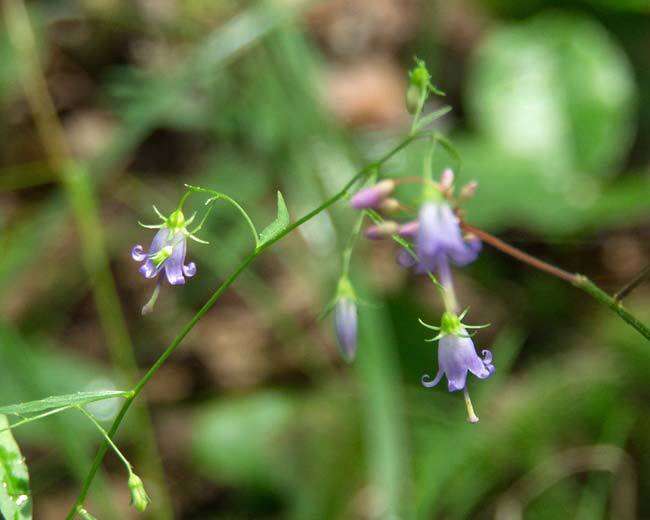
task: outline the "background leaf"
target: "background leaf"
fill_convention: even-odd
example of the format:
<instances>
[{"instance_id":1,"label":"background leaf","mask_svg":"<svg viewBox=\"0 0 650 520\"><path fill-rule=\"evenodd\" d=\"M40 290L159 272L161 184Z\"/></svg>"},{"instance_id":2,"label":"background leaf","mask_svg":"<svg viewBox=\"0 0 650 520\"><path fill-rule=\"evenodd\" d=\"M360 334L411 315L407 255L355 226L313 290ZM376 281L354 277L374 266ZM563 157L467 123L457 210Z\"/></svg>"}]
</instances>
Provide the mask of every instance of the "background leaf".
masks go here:
<instances>
[{"instance_id":1,"label":"background leaf","mask_svg":"<svg viewBox=\"0 0 650 520\"><path fill-rule=\"evenodd\" d=\"M0 414L28 414L55 408L76 405L80 405L102 400L120 397L123 397L128 393L124 391L105 390L101 391L88 391L65 395L53 396L38 400L0 407Z\"/></svg>"},{"instance_id":2,"label":"background leaf","mask_svg":"<svg viewBox=\"0 0 650 520\"><path fill-rule=\"evenodd\" d=\"M6 520L27 520L32 518L32 503L28 471L25 461L15 440L10 430L0 432L0 483L0 510ZM6 416L0 414L0 429L8 427L8 422Z\"/></svg>"}]
</instances>

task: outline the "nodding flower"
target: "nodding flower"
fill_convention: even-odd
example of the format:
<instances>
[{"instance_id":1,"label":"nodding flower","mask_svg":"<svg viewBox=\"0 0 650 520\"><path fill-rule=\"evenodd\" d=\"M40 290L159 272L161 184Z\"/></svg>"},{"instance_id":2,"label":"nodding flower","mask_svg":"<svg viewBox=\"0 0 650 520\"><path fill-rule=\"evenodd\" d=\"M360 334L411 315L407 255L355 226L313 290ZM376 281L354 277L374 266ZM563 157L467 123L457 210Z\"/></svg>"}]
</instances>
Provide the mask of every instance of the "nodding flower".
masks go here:
<instances>
[{"instance_id":1,"label":"nodding flower","mask_svg":"<svg viewBox=\"0 0 650 520\"><path fill-rule=\"evenodd\" d=\"M193 222L194 216L187 220L180 209L173 212L169 217L165 217L154 207L155 211L163 221L162 225L141 225L147 228L158 229L147 252L138 244L132 248L131 255L134 260L142 263L139 270L143 277L150 279L158 279L158 283L151 298L142 309L142 314L147 314L152 311L158 296L161 282L161 274L164 270L165 277L170 285L180 285L185 284L185 278L195 276L197 269L194 262L185 264L188 237L199 242L206 243L193 235L200 227L191 232L186 228Z\"/></svg>"},{"instance_id":2,"label":"nodding flower","mask_svg":"<svg viewBox=\"0 0 650 520\"><path fill-rule=\"evenodd\" d=\"M452 393L463 389L468 412L468 418L470 422L478 422L478 417L475 415L467 389L467 377L468 371L480 379L487 379L496 371L492 361L492 353L486 349L481 350L481 357L477 354L474 344L466 329L482 328L486 326L471 326L463 324L461 320L467 311L459 316L447 311L443 314L440 327L432 326L420 320L421 324L430 329L438 331L438 336L426 341L439 341L438 354L438 371L433 381L428 374L422 375L422 385L428 388L434 387L440 382L443 376L447 377L448 389Z\"/></svg>"},{"instance_id":3,"label":"nodding flower","mask_svg":"<svg viewBox=\"0 0 650 520\"><path fill-rule=\"evenodd\" d=\"M459 266L467 265L476 259L481 248L481 241L475 238L467 240L463 238L458 219L447 202L438 202L428 201L423 204L419 212L417 232L415 241L416 251L420 261L418 270L422 272L431 272L445 269L450 261Z\"/></svg>"}]
</instances>

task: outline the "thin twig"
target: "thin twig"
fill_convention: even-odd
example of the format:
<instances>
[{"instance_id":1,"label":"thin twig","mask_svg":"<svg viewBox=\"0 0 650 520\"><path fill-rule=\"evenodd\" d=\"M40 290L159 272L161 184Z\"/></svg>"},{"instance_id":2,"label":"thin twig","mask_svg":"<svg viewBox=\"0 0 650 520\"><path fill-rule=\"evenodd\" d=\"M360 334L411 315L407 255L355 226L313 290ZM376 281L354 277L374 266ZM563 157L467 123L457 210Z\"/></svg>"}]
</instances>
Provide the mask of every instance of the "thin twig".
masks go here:
<instances>
[{"instance_id":1,"label":"thin twig","mask_svg":"<svg viewBox=\"0 0 650 520\"><path fill-rule=\"evenodd\" d=\"M633 290L643 283L646 279L650 277L650 263L645 268L640 271L635 277L616 293L614 295L614 300L620 302L624 298L630 294Z\"/></svg>"}]
</instances>

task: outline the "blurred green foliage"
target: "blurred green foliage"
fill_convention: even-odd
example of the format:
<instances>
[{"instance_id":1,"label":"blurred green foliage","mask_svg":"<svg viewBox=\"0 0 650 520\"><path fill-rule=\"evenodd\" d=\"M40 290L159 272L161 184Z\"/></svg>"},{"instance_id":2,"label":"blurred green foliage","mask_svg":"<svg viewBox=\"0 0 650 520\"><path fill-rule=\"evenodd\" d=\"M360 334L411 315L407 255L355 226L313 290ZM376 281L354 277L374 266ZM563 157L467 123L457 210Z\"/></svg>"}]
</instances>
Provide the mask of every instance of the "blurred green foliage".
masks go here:
<instances>
[{"instance_id":1,"label":"blurred green foliage","mask_svg":"<svg viewBox=\"0 0 650 520\"><path fill-rule=\"evenodd\" d=\"M435 152L436 171L454 165L459 185L476 178L480 189L466 208L468 220L615 290L647 262L650 122L650 15L646 2L602 0L572 2L487 0L423 5L388 1L342 9L336 1L288 7L280 2L99 2L29 2L46 76L71 146L88 169L116 285L140 367L146 368L254 244L234 209L220 205L202 235L211 246L192 245L187 255L198 264L198 274L183 288L164 287L156 313L143 320L138 311L152 287L139 278L128 254L131 245L151 238L135 224L149 219L153 202L165 213L175 208L184 183L198 184L229 194L242 203L260 229L276 217L276 192L281 189L293 220L342 187L353 172L391 147L408 128L402 95L413 54L427 58L454 111L438 124L460 154L461 163L441 147ZM458 275L459 295L475 322L494 324L476 338L494 350L497 372L494 379L470 386L482 423L467 425L460 396L419 387L420 375L435 370L436 354L416 320L437 321L441 306L426 280L407 276L394 265L394 246L360 242L353 256L353 279L363 299L359 360L350 368L338 361L328 321L315 320L335 290L341 251L355 216L342 202L261 257L205 319L147 390L176 518L497 518L514 503L531 519L643 518L649 516L650 431L647 400L650 350L635 334L581 294L486 247L478 262ZM4 31L0 31L0 291L0 405L110 386L122 389L123 375L111 365L92 295L94 281L86 276L71 208L49 169L20 88L21 69ZM37 512L62 517L100 439L80 414L68 413L16 430L30 470ZM123 468L111 457L87 508L102 518L126 518ZM578 477L565 466L570 450L598 446L619 450L621 461L603 468L587 458L577 461ZM404 176L419 174L425 147L416 145L390 161L385 171ZM133 421L117 438L127 455L142 453L142 433ZM650 318L650 293L646 285L625 303L643 318ZM155 500L163 487L144 481Z\"/></svg>"}]
</instances>

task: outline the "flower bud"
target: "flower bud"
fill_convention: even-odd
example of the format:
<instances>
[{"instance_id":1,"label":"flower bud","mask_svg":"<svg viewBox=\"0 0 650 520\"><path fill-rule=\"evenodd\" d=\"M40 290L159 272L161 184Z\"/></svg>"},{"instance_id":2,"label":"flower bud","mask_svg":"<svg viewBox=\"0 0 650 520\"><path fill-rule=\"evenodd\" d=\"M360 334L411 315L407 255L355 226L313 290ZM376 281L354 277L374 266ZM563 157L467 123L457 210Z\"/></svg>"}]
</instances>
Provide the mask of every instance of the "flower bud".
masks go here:
<instances>
[{"instance_id":1,"label":"flower bud","mask_svg":"<svg viewBox=\"0 0 650 520\"><path fill-rule=\"evenodd\" d=\"M347 362L353 361L356 355L357 347L357 318L357 307L355 301L348 297L343 297L338 300L335 310L335 329L337 341L341 355Z\"/></svg>"},{"instance_id":2,"label":"flower bud","mask_svg":"<svg viewBox=\"0 0 650 520\"><path fill-rule=\"evenodd\" d=\"M150 501L150 499L144 487L142 480L135 473L131 473L128 480L128 484L131 494L131 503L138 511L143 512L145 511Z\"/></svg>"},{"instance_id":3,"label":"flower bud","mask_svg":"<svg viewBox=\"0 0 650 520\"><path fill-rule=\"evenodd\" d=\"M406 94L405 101L407 111L411 114L415 114L419 108L422 89L416 85L412 84L407 88Z\"/></svg>"},{"instance_id":4,"label":"flower bud","mask_svg":"<svg viewBox=\"0 0 650 520\"><path fill-rule=\"evenodd\" d=\"M362 209L375 208L387 197L392 193L395 188L395 182L390 179L380 181L380 182L371 187L363 189L356 193L351 200L351 206L356 209Z\"/></svg>"},{"instance_id":5,"label":"flower bud","mask_svg":"<svg viewBox=\"0 0 650 520\"><path fill-rule=\"evenodd\" d=\"M378 208L381 212L385 213L390 214L397 212L401 207L401 206L398 200L394 198L387 198L381 202Z\"/></svg>"},{"instance_id":6,"label":"flower bud","mask_svg":"<svg viewBox=\"0 0 650 520\"><path fill-rule=\"evenodd\" d=\"M461 201L468 200L474 196L478 186L478 181L472 181L467 184L463 186L460 193L460 197Z\"/></svg>"},{"instance_id":7,"label":"flower bud","mask_svg":"<svg viewBox=\"0 0 650 520\"><path fill-rule=\"evenodd\" d=\"M446 168L443 172L440 179L439 185L442 192L446 192L450 191L453 185L454 181L454 173L450 168Z\"/></svg>"},{"instance_id":8,"label":"flower bud","mask_svg":"<svg viewBox=\"0 0 650 520\"><path fill-rule=\"evenodd\" d=\"M414 238L417 234L419 227L419 223L416 219L416 221L407 222L399 227L398 233L401 237L406 238Z\"/></svg>"},{"instance_id":9,"label":"flower bud","mask_svg":"<svg viewBox=\"0 0 650 520\"><path fill-rule=\"evenodd\" d=\"M399 225L395 222L391 221L385 221L381 223L376 225L370 226L365 230L364 234L368 239L375 240L379 240L391 237L392 235L397 234L399 229Z\"/></svg>"}]
</instances>

